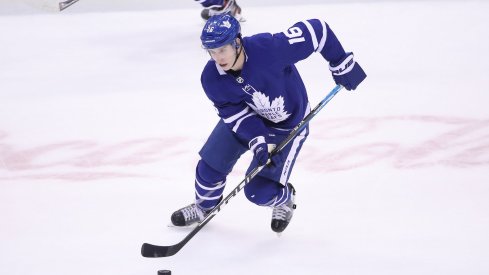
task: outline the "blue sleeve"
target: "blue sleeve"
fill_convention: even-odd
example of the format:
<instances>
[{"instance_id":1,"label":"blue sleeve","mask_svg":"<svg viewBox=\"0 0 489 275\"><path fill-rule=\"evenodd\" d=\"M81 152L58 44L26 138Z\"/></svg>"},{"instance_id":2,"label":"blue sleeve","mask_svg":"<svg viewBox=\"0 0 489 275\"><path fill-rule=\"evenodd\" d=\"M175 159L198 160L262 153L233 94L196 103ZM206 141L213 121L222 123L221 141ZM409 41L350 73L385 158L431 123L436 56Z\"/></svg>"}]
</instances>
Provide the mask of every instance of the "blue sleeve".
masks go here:
<instances>
[{"instance_id":1,"label":"blue sleeve","mask_svg":"<svg viewBox=\"0 0 489 275\"><path fill-rule=\"evenodd\" d=\"M266 138L268 131L262 120L253 109L252 109L242 100L237 97L235 102L232 101L223 94L222 91L226 90L226 85L222 82L217 85L212 85L217 82L209 81L204 81L204 74L201 79L202 85L207 96L213 103L219 116L225 123L241 140L249 145L250 141L255 138L262 136Z\"/></svg>"},{"instance_id":2,"label":"blue sleeve","mask_svg":"<svg viewBox=\"0 0 489 275\"><path fill-rule=\"evenodd\" d=\"M298 22L283 32L272 34L259 34L255 36L262 43L268 48L272 50L274 62L286 65L293 64L308 57L315 52L320 53L329 63L336 63L345 55L345 51L336 36L328 25L324 21L317 19L310 19L304 21Z\"/></svg>"}]
</instances>

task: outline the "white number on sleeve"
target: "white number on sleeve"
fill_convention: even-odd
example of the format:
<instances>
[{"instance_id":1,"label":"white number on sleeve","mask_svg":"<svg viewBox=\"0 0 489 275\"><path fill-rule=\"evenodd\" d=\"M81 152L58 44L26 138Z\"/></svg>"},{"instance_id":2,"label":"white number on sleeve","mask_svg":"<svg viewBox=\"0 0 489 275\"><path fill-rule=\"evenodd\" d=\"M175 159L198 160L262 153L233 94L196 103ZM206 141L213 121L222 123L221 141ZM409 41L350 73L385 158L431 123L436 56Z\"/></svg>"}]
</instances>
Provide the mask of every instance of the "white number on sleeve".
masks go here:
<instances>
[{"instance_id":1,"label":"white number on sleeve","mask_svg":"<svg viewBox=\"0 0 489 275\"><path fill-rule=\"evenodd\" d=\"M305 39L306 38L302 37L302 30L298 27L292 27L286 31L282 32L289 38L291 38L288 40L290 44L292 44L305 41Z\"/></svg>"}]
</instances>

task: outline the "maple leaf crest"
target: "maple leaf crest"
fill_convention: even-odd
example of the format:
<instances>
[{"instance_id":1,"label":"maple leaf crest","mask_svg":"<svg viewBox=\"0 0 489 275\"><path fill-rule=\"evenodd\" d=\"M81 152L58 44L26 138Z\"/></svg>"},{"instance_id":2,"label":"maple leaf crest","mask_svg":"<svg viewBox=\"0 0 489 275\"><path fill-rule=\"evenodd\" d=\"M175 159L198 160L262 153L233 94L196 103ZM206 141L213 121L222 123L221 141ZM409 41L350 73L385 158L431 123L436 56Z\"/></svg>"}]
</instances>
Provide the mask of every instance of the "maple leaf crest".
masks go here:
<instances>
[{"instance_id":1,"label":"maple leaf crest","mask_svg":"<svg viewBox=\"0 0 489 275\"><path fill-rule=\"evenodd\" d=\"M255 90L255 91L252 95L253 104L250 104L250 107L261 116L275 123L277 123L287 119L290 115L285 110L285 104L284 100L282 96L276 97L271 103L269 96L267 96L261 92Z\"/></svg>"},{"instance_id":2,"label":"maple leaf crest","mask_svg":"<svg viewBox=\"0 0 489 275\"><path fill-rule=\"evenodd\" d=\"M231 23L228 21L224 21L221 26L228 28L230 28L231 27Z\"/></svg>"}]
</instances>

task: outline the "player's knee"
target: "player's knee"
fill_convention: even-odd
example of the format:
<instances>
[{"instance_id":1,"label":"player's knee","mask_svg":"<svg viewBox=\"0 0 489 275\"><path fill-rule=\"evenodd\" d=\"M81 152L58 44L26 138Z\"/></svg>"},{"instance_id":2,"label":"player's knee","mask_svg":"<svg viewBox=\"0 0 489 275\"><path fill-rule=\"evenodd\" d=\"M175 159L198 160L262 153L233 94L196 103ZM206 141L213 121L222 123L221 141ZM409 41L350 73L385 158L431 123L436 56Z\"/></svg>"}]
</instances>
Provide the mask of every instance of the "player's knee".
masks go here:
<instances>
[{"instance_id":1,"label":"player's knee","mask_svg":"<svg viewBox=\"0 0 489 275\"><path fill-rule=\"evenodd\" d=\"M198 163L196 169L196 175L197 179L203 182L213 183L223 181L225 180L227 175L216 170L209 166L206 162L201 159Z\"/></svg>"},{"instance_id":2,"label":"player's knee","mask_svg":"<svg viewBox=\"0 0 489 275\"><path fill-rule=\"evenodd\" d=\"M258 205L265 206L270 204L275 198L280 184L268 179L262 177L256 176L258 177L253 178L249 183L245 185L244 190L245 195L248 200Z\"/></svg>"},{"instance_id":3,"label":"player's knee","mask_svg":"<svg viewBox=\"0 0 489 275\"><path fill-rule=\"evenodd\" d=\"M248 200L256 204L260 204L259 197L260 199L259 193L259 189L256 183L256 181L252 181L245 185L244 190L245 195Z\"/></svg>"}]
</instances>

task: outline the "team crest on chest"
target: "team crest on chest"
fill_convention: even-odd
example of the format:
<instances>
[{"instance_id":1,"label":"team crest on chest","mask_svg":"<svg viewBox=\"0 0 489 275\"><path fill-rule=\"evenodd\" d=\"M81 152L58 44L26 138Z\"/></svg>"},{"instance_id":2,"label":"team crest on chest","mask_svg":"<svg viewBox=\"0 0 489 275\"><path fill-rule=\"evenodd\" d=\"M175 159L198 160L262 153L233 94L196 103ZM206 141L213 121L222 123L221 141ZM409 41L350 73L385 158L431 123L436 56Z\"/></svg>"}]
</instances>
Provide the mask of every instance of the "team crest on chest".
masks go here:
<instances>
[{"instance_id":1,"label":"team crest on chest","mask_svg":"<svg viewBox=\"0 0 489 275\"><path fill-rule=\"evenodd\" d=\"M269 97L263 93L255 90L253 94L252 93L252 98L253 104L249 104L250 107L261 116L267 119L276 123L286 120L290 115L285 111L284 97L280 96L276 98L271 101Z\"/></svg>"}]
</instances>

